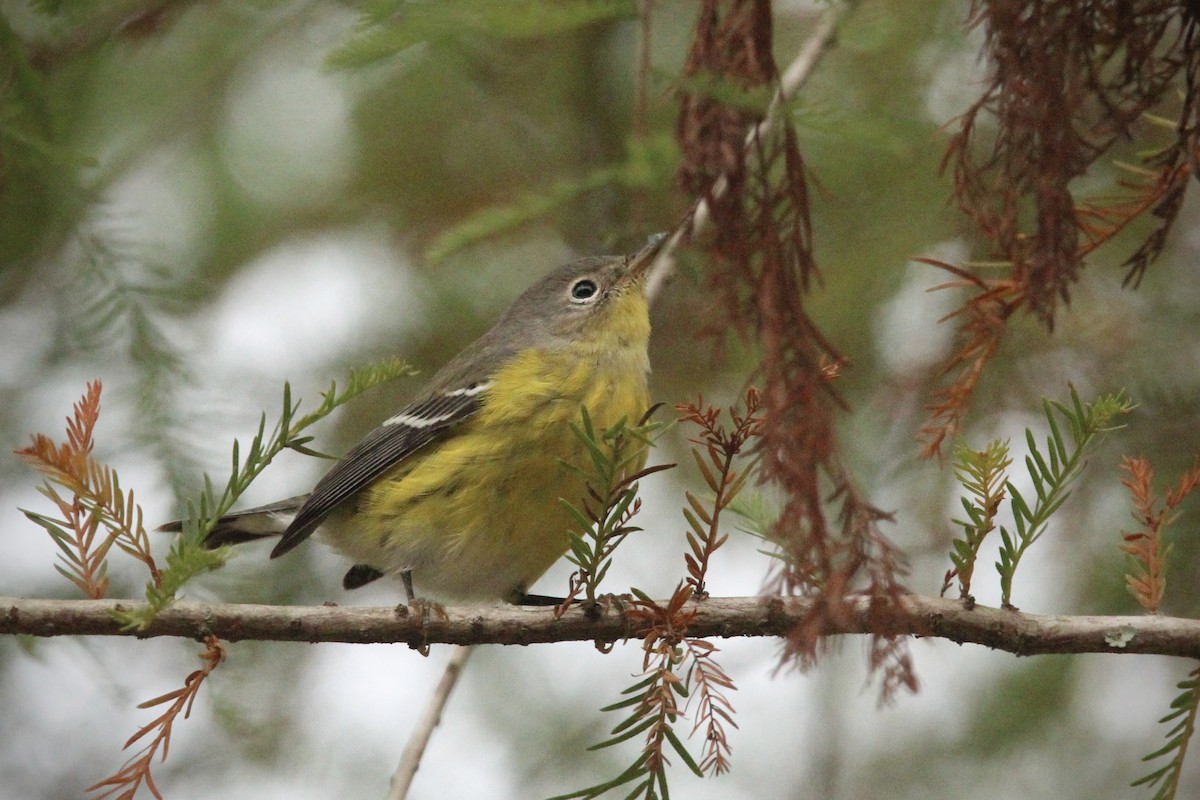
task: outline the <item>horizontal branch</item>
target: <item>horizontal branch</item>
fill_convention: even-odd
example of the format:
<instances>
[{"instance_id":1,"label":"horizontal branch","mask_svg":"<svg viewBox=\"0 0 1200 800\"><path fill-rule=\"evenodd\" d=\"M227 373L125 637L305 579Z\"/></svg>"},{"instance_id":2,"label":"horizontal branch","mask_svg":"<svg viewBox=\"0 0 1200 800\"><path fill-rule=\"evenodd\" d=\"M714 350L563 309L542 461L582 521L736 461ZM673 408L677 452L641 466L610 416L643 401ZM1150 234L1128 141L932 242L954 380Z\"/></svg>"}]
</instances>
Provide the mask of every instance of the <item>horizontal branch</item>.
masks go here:
<instances>
[{"instance_id":1,"label":"horizontal branch","mask_svg":"<svg viewBox=\"0 0 1200 800\"><path fill-rule=\"evenodd\" d=\"M229 641L245 640L368 643L403 643L416 647L434 643L523 645L562 641L611 642L637 636L631 622L614 606L593 620L576 607L557 620L552 609L527 607L452 607L423 614L406 607L380 608L327 606L299 607L178 602L160 613L146 631L124 631L111 614L138 608L142 604L129 601L52 600L0 597L0 633L40 636L81 635L175 636L196 639L212 634ZM902 600L904 614L887 616L890 633L978 644L1020 655L1060 653L1132 653L1200 657L1200 620L1153 616L1077 616L1037 615L978 606L968 611L959 601L911 595ZM784 636L813 608L811 602L800 597L711 598L694 604L696 615L688 630L689 635L701 637ZM852 613L842 625L825 630L829 634L871 633L868 599L852 598Z\"/></svg>"}]
</instances>

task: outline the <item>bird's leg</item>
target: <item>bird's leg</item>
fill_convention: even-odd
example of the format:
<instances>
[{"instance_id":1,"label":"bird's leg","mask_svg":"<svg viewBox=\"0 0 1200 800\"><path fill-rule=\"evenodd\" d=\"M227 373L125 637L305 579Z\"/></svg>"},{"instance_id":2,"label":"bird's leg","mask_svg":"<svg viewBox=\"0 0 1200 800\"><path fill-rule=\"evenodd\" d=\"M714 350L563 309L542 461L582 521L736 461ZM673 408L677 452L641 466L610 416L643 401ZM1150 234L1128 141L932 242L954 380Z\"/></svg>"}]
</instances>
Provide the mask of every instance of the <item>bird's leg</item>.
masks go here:
<instances>
[{"instance_id":1,"label":"bird's leg","mask_svg":"<svg viewBox=\"0 0 1200 800\"><path fill-rule=\"evenodd\" d=\"M411 570L404 570L400 575L408 601L406 611L412 611L419 612L421 616L421 622L423 630L427 626L432 613L444 620L448 618L443 606L439 603L416 597L414 589ZM428 656L430 651L429 641L423 641L415 648L422 656Z\"/></svg>"},{"instance_id":2,"label":"bird's leg","mask_svg":"<svg viewBox=\"0 0 1200 800\"><path fill-rule=\"evenodd\" d=\"M563 604L563 598L537 594L530 594L522 592L517 594L511 601L514 605L527 606L557 606Z\"/></svg>"}]
</instances>

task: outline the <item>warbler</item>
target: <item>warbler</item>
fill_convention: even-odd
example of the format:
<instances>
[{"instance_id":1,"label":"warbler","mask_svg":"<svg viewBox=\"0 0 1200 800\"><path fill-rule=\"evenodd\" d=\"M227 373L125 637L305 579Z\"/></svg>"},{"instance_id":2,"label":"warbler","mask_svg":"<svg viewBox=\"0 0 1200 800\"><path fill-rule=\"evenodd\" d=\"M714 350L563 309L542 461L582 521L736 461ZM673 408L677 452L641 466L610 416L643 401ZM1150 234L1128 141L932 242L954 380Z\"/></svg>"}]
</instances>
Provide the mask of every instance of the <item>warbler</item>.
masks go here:
<instances>
[{"instance_id":1,"label":"warbler","mask_svg":"<svg viewBox=\"0 0 1200 800\"><path fill-rule=\"evenodd\" d=\"M280 534L270 557L282 556L314 534L355 561L342 582L346 589L356 588L385 575L401 577L410 601L416 596L463 601L503 600L520 604L547 604L555 599L527 594L528 587L567 551L573 519L561 499L579 506L587 491L585 480L570 465L584 466L588 453L570 424L586 408L597 430L642 416L648 407L648 343L650 327L644 280L665 238L659 234L631 257L588 257L552 271L518 297L492 328L443 367L409 405L377 427L330 469L309 494L224 516L205 541L210 548Z\"/></svg>"}]
</instances>

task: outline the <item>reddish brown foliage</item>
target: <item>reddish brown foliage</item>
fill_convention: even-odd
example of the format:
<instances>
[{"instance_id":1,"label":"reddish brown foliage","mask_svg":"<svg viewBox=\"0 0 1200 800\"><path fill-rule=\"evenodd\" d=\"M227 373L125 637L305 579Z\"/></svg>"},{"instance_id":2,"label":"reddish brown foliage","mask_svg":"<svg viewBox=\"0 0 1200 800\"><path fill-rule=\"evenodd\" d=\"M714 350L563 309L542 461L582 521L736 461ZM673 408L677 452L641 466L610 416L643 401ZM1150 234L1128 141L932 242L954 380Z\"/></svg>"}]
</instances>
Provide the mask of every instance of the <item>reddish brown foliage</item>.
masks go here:
<instances>
[{"instance_id":1,"label":"reddish brown foliage","mask_svg":"<svg viewBox=\"0 0 1200 800\"><path fill-rule=\"evenodd\" d=\"M1150 262L1159 255L1182 202L1196 152L1200 99L1195 87L1200 60L1195 21L1176 0L1136 3L1105 3L1070 0L975 0L969 24L983 27L991 72L981 96L960 119L942 165L953 174L955 201L992 248L987 258L1009 264L1009 276L988 282L959 267L954 272L981 290L960 312L967 320L962 335L964 343L947 368L952 381L934 396L931 422L922 432L926 455L937 454L944 439L957 431L983 369L1000 344L1008 317L1024 303L1051 329L1058 302L1067 302L1085 258L1148 211L1160 221L1126 261L1128 282L1136 285ZM1101 200L1076 200L1071 183L1083 175L1117 143L1133 137L1148 112L1166 99L1182 73L1184 86L1173 143L1145 159L1148 169L1129 169L1135 178L1121 182L1126 193Z\"/></svg>"},{"instance_id":2,"label":"reddish brown foliage","mask_svg":"<svg viewBox=\"0 0 1200 800\"><path fill-rule=\"evenodd\" d=\"M54 520L44 517L34 517L51 535L59 545L64 566L56 567L90 599L100 599L106 595L109 585L105 571L105 559L114 539L106 534L98 543L95 537L101 527L102 508L84 502L84 497L94 494L90 487L96 472L91 456L94 446L93 432L99 415L101 388L100 380L88 384L84 397L74 407L73 415L67 419L67 442L59 446L43 434L34 435L30 446L14 452L33 467L50 478L41 489L42 493L57 506L61 518ZM55 483L71 492L71 498L67 499L58 494Z\"/></svg>"},{"instance_id":3,"label":"reddish brown foliage","mask_svg":"<svg viewBox=\"0 0 1200 800\"><path fill-rule=\"evenodd\" d=\"M40 489L59 509L61 519L55 519L29 512L24 512L52 536L66 565L55 567L91 599L100 599L109 588L104 559L114 544L149 567L151 583L160 584L160 572L150 552L150 540L142 523L142 507L133 501L133 493L124 491L113 469L92 459L92 432L100 415L100 380L89 383L87 392L74 407L74 414L67 419L67 441L60 446L41 433L35 434L33 443L16 454L49 479ZM54 485L64 488L73 495L70 500L61 497ZM103 528L106 535L102 541L96 543L96 535Z\"/></svg>"},{"instance_id":4,"label":"reddish brown foliage","mask_svg":"<svg viewBox=\"0 0 1200 800\"><path fill-rule=\"evenodd\" d=\"M927 458L938 454L944 441L957 434L976 387L986 367L1002 343L1008 319L1021 304L1024 297L1021 287L1012 280L985 280L957 266L932 259L917 259L950 272L958 278L937 288L967 288L976 292L963 306L940 322L956 318L963 318L959 336L963 343L942 374L954 375L950 383L936 391L929 406L931 417L919 435L925 444L921 454Z\"/></svg>"},{"instance_id":5,"label":"reddish brown foliage","mask_svg":"<svg viewBox=\"0 0 1200 800\"><path fill-rule=\"evenodd\" d=\"M692 661L684 682L693 688L689 701L689 707L695 706L695 720L691 735L703 729L705 746L699 765L702 772L711 775L719 775L729 771L731 750L725 729L726 724L736 728L733 718L733 707L725 692L737 689L732 680L712 657L719 651L715 645L704 639L686 638L683 643Z\"/></svg>"},{"instance_id":6,"label":"reddish brown foliage","mask_svg":"<svg viewBox=\"0 0 1200 800\"><path fill-rule=\"evenodd\" d=\"M747 172L743 149L748 130L761 119L761 115L747 109L732 107L704 94L683 94L676 134L685 155L679 172L681 185L690 196L704 196L715 213L725 204L740 206ZM772 54L772 18L769 0L702 0L700 16L692 46L683 69L684 77L705 76L724 79L743 90L768 85L778 77ZM717 225L716 235L720 241L732 242L740 232ZM730 189L721 196L713 191L714 184L723 177Z\"/></svg>"},{"instance_id":7,"label":"reddish brown foliage","mask_svg":"<svg viewBox=\"0 0 1200 800\"><path fill-rule=\"evenodd\" d=\"M39 490L57 506L60 517L55 519L31 512L25 514L45 529L58 545L63 563L56 568L92 599L103 598L108 588L105 559L113 544L146 564L156 586L159 581L159 571L150 551L149 538L143 526L141 508L135 503L133 493L122 490L115 471L92 458L94 428L99 417L101 382L88 383L87 391L67 421L67 441L59 446L43 434L34 434L31 446L14 452L49 479ZM72 493L69 500L58 493L56 485ZM97 542L97 535L102 529L105 536Z\"/></svg>"},{"instance_id":8,"label":"reddish brown foliage","mask_svg":"<svg viewBox=\"0 0 1200 800\"><path fill-rule=\"evenodd\" d=\"M701 435L690 440L695 446L692 451L696 463L713 497L710 510L707 505L689 491L686 495L690 508L683 510L691 528L687 534L690 552L684 555L689 576L686 583L693 588L697 599L707 598L706 579L710 559L728 538L728 534L721 534L719 525L722 511L735 499L752 473L752 467L739 472L733 469L734 461L761 433L765 419L757 415L761 399L759 392L752 387L746 393L744 414L734 405L728 410L734 426L728 431L720 420L720 410L704 406L702 399L676 407L686 420L700 427Z\"/></svg>"},{"instance_id":9,"label":"reddish brown foliage","mask_svg":"<svg viewBox=\"0 0 1200 800\"><path fill-rule=\"evenodd\" d=\"M125 750L154 731L154 737L115 774L90 787L88 791L103 791L100 797L105 798L116 796L116 800L132 800L143 783L158 800L163 798L152 777L151 768L155 756L161 747L161 759L165 760L168 754L173 723L181 713L185 719L190 715L191 709L202 683L225 658L224 645L213 635L205 639L206 649L199 655L204 665L188 675L182 687L139 704L140 709L170 704L157 718L141 728L124 745Z\"/></svg>"},{"instance_id":10,"label":"reddish brown foliage","mask_svg":"<svg viewBox=\"0 0 1200 800\"><path fill-rule=\"evenodd\" d=\"M73 406L73 415L67 419L67 442L58 446L48 437L42 434L32 435L33 442L29 447L15 452L37 470L51 476L60 485L78 494L83 494L87 492L89 474L92 469L91 454L94 447L93 432L99 416L102 383L98 380L89 383L81 400Z\"/></svg>"},{"instance_id":11,"label":"reddish brown foliage","mask_svg":"<svg viewBox=\"0 0 1200 800\"><path fill-rule=\"evenodd\" d=\"M1183 77L1183 90L1174 128L1174 139L1169 145L1143 159L1149 169L1127 185L1138 196L1144 198L1143 204L1159 221L1156 227L1125 262L1128 269L1126 283L1137 287L1149 264L1162 252L1168 235L1178 215L1189 179L1194 173L1196 156L1200 149L1200 23L1191 11L1181 24L1183 30L1182 41L1177 58ZM1137 214L1143 210L1135 208Z\"/></svg>"},{"instance_id":12,"label":"reddish brown foliage","mask_svg":"<svg viewBox=\"0 0 1200 800\"><path fill-rule=\"evenodd\" d=\"M654 720L646 730L645 747L647 769L652 772L661 770L666 762L665 750L672 724L682 713L677 700L682 679L673 671L679 660L677 649L685 636L687 627L697 612L684 608L692 595L690 588L680 587L666 607L642 600L634 600L628 612L643 637L643 673L653 677L634 714L637 718Z\"/></svg>"},{"instance_id":13,"label":"reddish brown foliage","mask_svg":"<svg viewBox=\"0 0 1200 800\"><path fill-rule=\"evenodd\" d=\"M1171 0L1133 4L1084 2L1073 0L976 0L970 23L984 28L992 73L985 91L964 116L945 156L955 178L955 195L959 205L1005 260L1011 261L1015 280L1025 287L1029 306L1050 326L1058 300L1066 301L1087 251L1080 243L1081 226L1070 185L1117 141L1128 137L1134 124L1164 96L1184 61L1178 52L1185 41L1182 4ZM999 130L983 145L979 124L984 114L995 119Z\"/></svg>"},{"instance_id":14,"label":"reddish brown foliage","mask_svg":"<svg viewBox=\"0 0 1200 800\"><path fill-rule=\"evenodd\" d=\"M679 709L677 696L689 696L688 707L694 708L695 716L692 733L704 730L705 747L698 766L705 774L718 775L728 771L731 748L727 740L726 725L737 727L733 719L733 707L725 692L737 689L732 680L713 658L719 649L708 641L687 637L687 628L696 615L695 606L687 607L694 597L692 584L681 584L665 607L645 598L633 599L627 612L643 639L643 672L653 678L633 714L637 719L654 719L646 731L646 768L652 772L661 769L666 760L665 745L672 739L671 725L686 709ZM686 671L679 670L686 664Z\"/></svg>"},{"instance_id":15,"label":"reddish brown foliage","mask_svg":"<svg viewBox=\"0 0 1200 800\"><path fill-rule=\"evenodd\" d=\"M1170 547L1163 544L1163 531L1174 518L1174 511L1200 483L1200 463L1182 475L1176 489L1169 489L1161 502L1153 490L1153 469L1148 460L1141 457L1127 457L1121 466L1130 476L1122 482L1130 491L1135 509L1133 516L1141 528L1139 532L1124 534L1121 550L1131 557L1131 569L1126 575L1126 585L1132 595L1147 610L1154 613L1159 612L1166 585L1165 563Z\"/></svg>"},{"instance_id":16,"label":"reddish brown foliage","mask_svg":"<svg viewBox=\"0 0 1200 800\"><path fill-rule=\"evenodd\" d=\"M805 292L819 275L813 252L805 167L794 129L784 115L763 127L765 113L725 104L709 95L685 94L676 131L685 157L679 176L685 190L701 195L711 210L715 234L704 245L716 264L709 284L721 301L730 325L745 338L758 340L762 349L764 423L760 448L762 476L786 489L787 499L776 530L788 563L778 580L780 590L819 596L811 620L798 628L790 639L790 655L806 663L814 657L826 622L849 613L844 596L864 580L882 612L901 591L902 560L879 531L878 523L887 516L864 501L837 457L833 424L840 403L825 374L829 364L843 361L809 318L804 303ZM715 77L743 91L778 84L778 71L771 56L772 10L768 0L704 0L684 75ZM888 692L898 683L916 685L905 652L879 638L874 653L889 659L885 687ZM824 501L830 496L842 506L836 527L825 518Z\"/></svg>"}]
</instances>

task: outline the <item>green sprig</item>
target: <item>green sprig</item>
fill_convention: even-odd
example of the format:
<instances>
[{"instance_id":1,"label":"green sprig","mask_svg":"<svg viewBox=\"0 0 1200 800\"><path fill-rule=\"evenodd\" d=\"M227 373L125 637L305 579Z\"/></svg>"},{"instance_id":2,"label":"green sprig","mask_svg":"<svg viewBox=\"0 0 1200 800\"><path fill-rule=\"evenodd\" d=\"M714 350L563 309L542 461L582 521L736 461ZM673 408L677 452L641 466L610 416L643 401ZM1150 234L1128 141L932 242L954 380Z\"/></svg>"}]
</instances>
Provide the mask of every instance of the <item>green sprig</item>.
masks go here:
<instances>
[{"instance_id":1,"label":"green sprig","mask_svg":"<svg viewBox=\"0 0 1200 800\"><path fill-rule=\"evenodd\" d=\"M635 18L638 10L634 0L561 0L548 4L539 0L512 0L498 4L492 0L457 0L452 4L438 3L380 2L370 4L356 33L328 57L329 65L335 67L363 67L393 56L417 44L439 47L453 42L480 36L519 40L557 35L607 20Z\"/></svg>"},{"instance_id":2,"label":"green sprig","mask_svg":"<svg viewBox=\"0 0 1200 800\"><path fill-rule=\"evenodd\" d=\"M684 672L688 656L683 647L673 646L661 649L659 663L647 670L644 676L621 692L625 699L601 708L603 712L628 711L627 715L611 729L609 738L590 747L594 751L618 745L643 734L647 735L647 744L629 766L616 776L606 781L572 793L557 796L549 800L593 800L613 790L631 783L637 783L625 797L649 800L670 800L667 770L669 763L663 751L663 743L667 745L697 777L704 777L704 772L672 728L682 714L677 698L687 699L689 692L687 682L676 677Z\"/></svg>"},{"instance_id":3,"label":"green sprig","mask_svg":"<svg viewBox=\"0 0 1200 800\"><path fill-rule=\"evenodd\" d=\"M666 427L666 423L646 422L630 426L625 418L598 434L586 407L582 407L580 423L571 422L572 429L588 453L590 467L566 464L586 480L590 499L578 507L565 499L561 500L573 518L578 529L568 531L569 550L566 558L579 569L573 574L567 603L583 591L585 607L596 608L598 588L610 568L614 551L628 535L641 529L628 523L641 507L638 498L638 481L653 473L672 468L673 463L639 469L656 437Z\"/></svg>"},{"instance_id":4,"label":"green sprig","mask_svg":"<svg viewBox=\"0 0 1200 800\"><path fill-rule=\"evenodd\" d=\"M954 519L963 530L963 537L953 541L950 559L954 567L947 574L942 590L943 596L949 588L953 579L957 578L961 598L969 602L973 599L971 595L971 583L979 550L986 535L996 528L995 517L1005 496L1006 472L1011 463L1008 441L994 440L983 450L974 450L962 442L956 444L954 455L955 475L971 497L960 498L968 519Z\"/></svg>"},{"instance_id":5,"label":"green sprig","mask_svg":"<svg viewBox=\"0 0 1200 800\"><path fill-rule=\"evenodd\" d=\"M1083 404L1072 386L1070 406L1055 401L1043 400L1044 412L1050 431L1043 454L1031 429L1025 429L1029 452L1024 460L1037 496L1031 504L1010 480L1005 484L1013 513L1015 530L1011 532L1004 526L1000 526L1001 544L997 569L1000 575L1002 607L1012 608L1012 581L1022 556L1044 533L1050 517L1059 509L1069 496L1069 487L1082 469L1087 455L1093 448L1102 434L1115 428L1114 420L1132 410L1133 406L1122 392L1102 396L1089 404ZM1060 418L1068 423L1070 438L1069 443L1060 425Z\"/></svg>"},{"instance_id":6,"label":"green sprig","mask_svg":"<svg viewBox=\"0 0 1200 800\"><path fill-rule=\"evenodd\" d=\"M230 476L221 494L217 496L210 478L205 475L205 487L197 503L188 503L188 515L182 526L182 534L172 546L158 580L149 582L146 591L147 605L136 610L119 612L114 616L128 628L145 629L158 612L172 603L179 589L191 578L221 566L226 558L226 549L208 550L203 543L208 534L275 457L288 448L309 455L321 455L307 447L313 437L302 434L310 427L367 390L382 383L413 374L415 370L405 362L391 361L351 371L346 387L339 392L336 382L332 382L318 407L304 416L297 416L301 402L293 401L290 384L284 383L282 408L279 418L268 436L266 413L261 415L258 429L244 455L239 441L235 439L232 448Z\"/></svg>"},{"instance_id":7,"label":"green sprig","mask_svg":"<svg viewBox=\"0 0 1200 800\"><path fill-rule=\"evenodd\" d=\"M1167 742L1163 747L1143 757L1144 763L1170 755L1170 760L1161 767L1133 782L1131 786L1158 787L1151 800L1175 800L1187 748L1195 729L1197 710L1200 705L1200 666L1189 673L1188 678L1176 685L1182 691L1171 703L1171 712L1159 720L1159 724L1174 723L1166 732Z\"/></svg>"},{"instance_id":8,"label":"green sprig","mask_svg":"<svg viewBox=\"0 0 1200 800\"><path fill-rule=\"evenodd\" d=\"M435 239L426 252L426 258L436 265L455 253L480 242L508 232L532 221L541 219L587 193L613 186L631 190L657 188L672 171L678 160L678 149L673 139L665 135L630 138L627 142L624 161L599 167L581 176L563 177L537 188L521 192L512 201L483 208L452 227Z\"/></svg>"}]
</instances>

